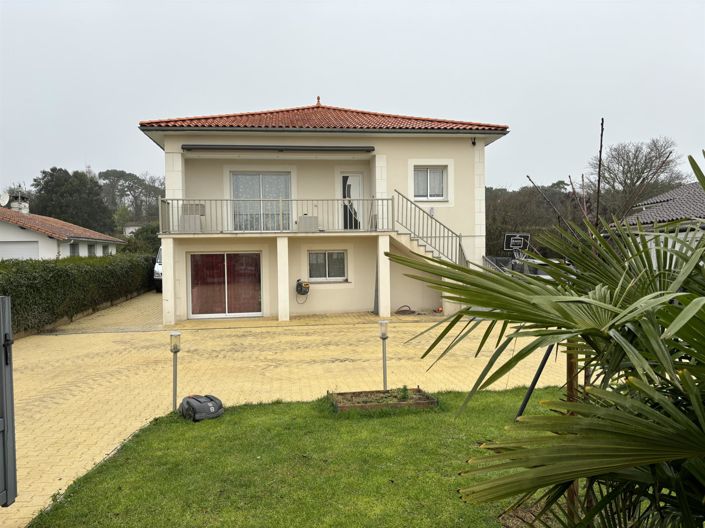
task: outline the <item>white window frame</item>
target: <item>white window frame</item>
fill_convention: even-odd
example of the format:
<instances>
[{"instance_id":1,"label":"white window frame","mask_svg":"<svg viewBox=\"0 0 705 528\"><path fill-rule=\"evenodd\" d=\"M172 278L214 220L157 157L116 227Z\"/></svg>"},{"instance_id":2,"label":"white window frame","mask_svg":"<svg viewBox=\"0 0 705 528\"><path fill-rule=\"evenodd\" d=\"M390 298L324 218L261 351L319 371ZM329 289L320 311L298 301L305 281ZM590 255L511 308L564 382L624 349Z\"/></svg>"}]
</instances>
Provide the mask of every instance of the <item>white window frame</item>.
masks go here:
<instances>
[{"instance_id":1,"label":"white window frame","mask_svg":"<svg viewBox=\"0 0 705 528\"><path fill-rule=\"evenodd\" d=\"M438 208L450 207L454 207L454 159L450 158L419 158L408 160L408 174L407 195L412 201L431 205ZM415 197L415 185L414 170L421 167L445 167L444 180L444 198L431 198Z\"/></svg>"},{"instance_id":2,"label":"white window frame","mask_svg":"<svg viewBox=\"0 0 705 528\"><path fill-rule=\"evenodd\" d=\"M414 181L413 196L415 201L447 201L448 192L448 167L445 165L414 165ZM431 196L430 193L431 186L430 175L432 169L442 169L442 196ZM424 170L426 171L427 190L425 196L418 196L416 193L416 180L415 176L417 171Z\"/></svg>"},{"instance_id":3,"label":"white window frame","mask_svg":"<svg viewBox=\"0 0 705 528\"><path fill-rule=\"evenodd\" d=\"M264 313L269 311L267 282L264 278L265 263L264 258L264 252L260 250L251 250L229 249L221 251L194 251L185 253L186 264L187 292L187 314L188 319L238 318L255 317L261 317ZM200 314L192 314L191 255L207 255L205 254L223 255L225 259L227 254L258 254L260 257L260 312L228 312L227 286L225 292L225 302L226 312L222 313ZM227 285L227 264L225 270L225 281ZM161 247L158 254L161 255Z\"/></svg>"},{"instance_id":4,"label":"white window frame","mask_svg":"<svg viewBox=\"0 0 705 528\"><path fill-rule=\"evenodd\" d=\"M307 258L306 262L307 268L308 281L315 283L325 283L338 282L343 283L348 282L349 269L348 262L348 253L346 250L338 249L311 249L307 251ZM342 253L344 257L344 277L328 277L328 253ZM310 277L310 255L313 253L322 253L325 255L326 277Z\"/></svg>"},{"instance_id":5,"label":"white window frame","mask_svg":"<svg viewBox=\"0 0 705 528\"><path fill-rule=\"evenodd\" d=\"M293 181L292 172L287 170L232 170L230 173L230 198L237 201L239 198L235 196L235 178L240 175L257 175L259 178L259 198L253 200L259 200L259 206L260 230L246 230L243 232L265 232L288 231L293 230L293 220L292 210L294 202L293 195ZM265 215L270 214L265 209L265 200L270 200L266 203L271 203L271 199L265 199L262 194L263 190L262 180L264 175L279 175L288 177L289 189L289 197L281 199L286 203L282 207L287 215L289 223L285 230L281 225L279 229L264 229L264 223ZM233 224L235 223L233 218Z\"/></svg>"}]
</instances>

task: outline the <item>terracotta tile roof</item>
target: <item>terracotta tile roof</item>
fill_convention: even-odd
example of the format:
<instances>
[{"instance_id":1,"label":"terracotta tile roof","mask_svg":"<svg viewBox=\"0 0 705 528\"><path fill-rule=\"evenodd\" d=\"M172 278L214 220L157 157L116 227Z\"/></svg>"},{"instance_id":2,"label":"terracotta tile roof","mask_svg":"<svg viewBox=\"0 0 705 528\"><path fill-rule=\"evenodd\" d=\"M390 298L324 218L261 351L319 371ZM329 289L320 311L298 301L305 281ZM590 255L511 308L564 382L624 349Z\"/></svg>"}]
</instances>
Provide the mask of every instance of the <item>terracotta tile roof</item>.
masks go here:
<instances>
[{"instance_id":1,"label":"terracotta tile roof","mask_svg":"<svg viewBox=\"0 0 705 528\"><path fill-rule=\"evenodd\" d=\"M222 128L245 129L291 129L338 130L373 130L454 131L471 131L504 133L508 132L508 125L503 125L387 114L322 105L318 104L309 106L254 112L166 119L140 121L140 128Z\"/></svg>"},{"instance_id":2,"label":"terracotta tile roof","mask_svg":"<svg viewBox=\"0 0 705 528\"><path fill-rule=\"evenodd\" d=\"M64 241L75 239L81 239L120 244L126 243L121 240L101 233L50 217L17 211L5 208L0 208L0 221L8 223L46 235L58 240Z\"/></svg>"},{"instance_id":3,"label":"terracotta tile roof","mask_svg":"<svg viewBox=\"0 0 705 528\"><path fill-rule=\"evenodd\" d=\"M632 214L625 219L627 223L633 225L639 222L643 224L663 223L680 220L699 219L705 219L705 191L697 181L679 187L638 204Z\"/></svg>"}]
</instances>

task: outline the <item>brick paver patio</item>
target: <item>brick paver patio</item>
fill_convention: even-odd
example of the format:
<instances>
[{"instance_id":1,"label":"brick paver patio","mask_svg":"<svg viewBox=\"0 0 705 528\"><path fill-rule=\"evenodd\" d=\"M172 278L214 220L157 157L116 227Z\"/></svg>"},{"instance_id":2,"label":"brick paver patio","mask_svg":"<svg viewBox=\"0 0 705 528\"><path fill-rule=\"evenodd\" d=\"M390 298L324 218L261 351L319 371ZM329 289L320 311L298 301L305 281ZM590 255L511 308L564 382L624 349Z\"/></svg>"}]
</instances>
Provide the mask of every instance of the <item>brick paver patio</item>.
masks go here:
<instances>
[{"instance_id":1,"label":"brick paver patio","mask_svg":"<svg viewBox=\"0 0 705 528\"><path fill-rule=\"evenodd\" d=\"M161 326L160 296L150 293L44 334L18 339L14 347L16 420L19 496L13 507L0 510L0 527L10 528L23 526L58 493L117 448L128 436L154 418L171 411L171 355L168 349L169 329ZM376 316L365 314L346 314L300 318L284 323L266 319L190 321L176 326L183 332L180 359L180 396L190 393L212 393L221 397L226 405L277 400L312 400L332 391L381 388L380 346ZM433 316L395 316L391 318L388 350L389 386L416 385L431 391L468 389L484 365L487 352L478 359L473 358L478 338L469 339L427 372L432 359L419 359L434 333L409 344L403 343L439 319ZM529 384L540 358L534 357L495 388L499 389ZM564 361L550 360L540 385L561 385L564 379Z\"/></svg>"}]
</instances>

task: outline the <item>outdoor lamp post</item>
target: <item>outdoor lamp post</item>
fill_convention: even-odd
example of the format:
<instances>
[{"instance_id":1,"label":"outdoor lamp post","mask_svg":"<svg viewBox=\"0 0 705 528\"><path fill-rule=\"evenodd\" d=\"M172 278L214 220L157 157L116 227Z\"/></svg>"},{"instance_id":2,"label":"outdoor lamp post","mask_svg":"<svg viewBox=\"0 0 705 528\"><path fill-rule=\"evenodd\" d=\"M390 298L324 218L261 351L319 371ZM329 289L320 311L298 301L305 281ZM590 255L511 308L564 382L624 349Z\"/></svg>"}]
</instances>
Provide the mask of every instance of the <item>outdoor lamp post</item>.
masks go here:
<instances>
[{"instance_id":1,"label":"outdoor lamp post","mask_svg":"<svg viewBox=\"0 0 705 528\"><path fill-rule=\"evenodd\" d=\"M173 386L172 403L173 411L176 412L177 406L177 355L181 349L181 333L175 331L170 333L170 350L172 353L173 377Z\"/></svg>"},{"instance_id":2,"label":"outdoor lamp post","mask_svg":"<svg viewBox=\"0 0 705 528\"><path fill-rule=\"evenodd\" d=\"M379 320L380 338L382 342L382 350L383 372L383 388L386 392L387 388L387 363L386 344L388 337L388 320Z\"/></svg>"}]
</instances>

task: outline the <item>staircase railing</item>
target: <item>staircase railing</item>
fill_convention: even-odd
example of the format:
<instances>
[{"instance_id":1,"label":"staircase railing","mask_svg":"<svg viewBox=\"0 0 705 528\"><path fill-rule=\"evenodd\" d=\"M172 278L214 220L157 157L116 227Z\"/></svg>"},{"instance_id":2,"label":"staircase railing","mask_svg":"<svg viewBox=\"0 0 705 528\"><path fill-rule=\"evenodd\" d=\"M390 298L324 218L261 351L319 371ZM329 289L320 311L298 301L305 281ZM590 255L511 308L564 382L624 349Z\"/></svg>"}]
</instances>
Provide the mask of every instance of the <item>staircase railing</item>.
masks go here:
<instances>
[{"instance_id":1,"label":"staircase railing","mask_svg":"<svg viewBox=\"0 0 705 528\"><path fill-rule=\"evenodd\" d=\"M414 239L429 247L435 255L446 259L457 264L466 265L466 259L461 242L463 237L435 218L413 201L395 189L396 201L394 208L394 221Z\"/></svg>"}]
</instances>

